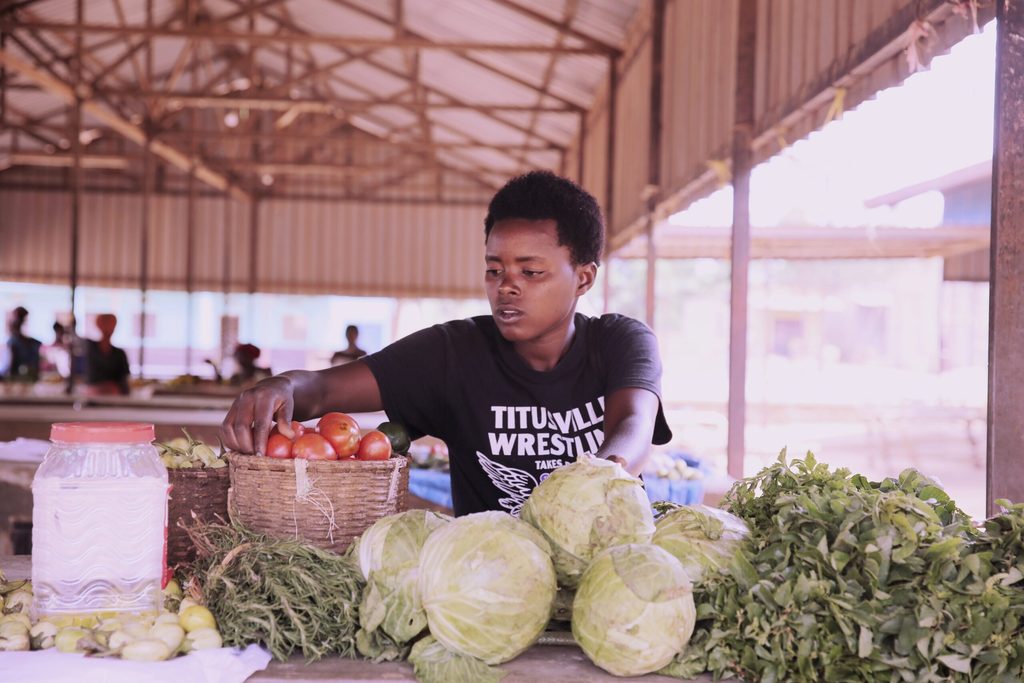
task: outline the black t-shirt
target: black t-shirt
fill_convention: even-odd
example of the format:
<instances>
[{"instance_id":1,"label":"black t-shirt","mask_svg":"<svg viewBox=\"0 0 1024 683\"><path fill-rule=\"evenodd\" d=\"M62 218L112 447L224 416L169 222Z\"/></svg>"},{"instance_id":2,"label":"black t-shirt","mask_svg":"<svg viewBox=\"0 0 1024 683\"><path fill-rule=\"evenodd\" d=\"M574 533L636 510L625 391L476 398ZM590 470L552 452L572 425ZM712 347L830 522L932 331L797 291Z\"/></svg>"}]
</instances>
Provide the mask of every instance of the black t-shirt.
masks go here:
<instances>
[{"instance_id":1,"label":"black t-shirt","mask_svg":"<svg viewBox=\"0 0 1024 683\"><path fill-rule=\"evenodd\" d=\"M387 417L405 425L414 439L429 434L445 441L449 448L453 504L457 516L487 510L504 510L516 515L532 489L558 467L572 462L581 454L596 454L603 441L604 396L620 388L643 388L660 396L661 365L655 336L642 322L612 313L595 319L576 313L574 337L567 353L551 371L535 371L514 350L512 344L503 338L489 315L435 325L407 337L365 358L378 383ZM671 435L659 404L652 443L667 443Z\"/></svg>"}]
</instances>

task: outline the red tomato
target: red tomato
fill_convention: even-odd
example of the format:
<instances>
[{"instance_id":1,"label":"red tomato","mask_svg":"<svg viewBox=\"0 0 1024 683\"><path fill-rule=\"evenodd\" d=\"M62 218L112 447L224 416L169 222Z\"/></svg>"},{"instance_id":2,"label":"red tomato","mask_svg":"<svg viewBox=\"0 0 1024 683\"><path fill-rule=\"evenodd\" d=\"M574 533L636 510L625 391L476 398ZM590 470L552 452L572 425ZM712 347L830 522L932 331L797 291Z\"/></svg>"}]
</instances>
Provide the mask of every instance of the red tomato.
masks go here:
<instances>
[{"instance_id":1,"label":"red tomato","mask_svg":"<svg viewBox=\"0 0 1024 683\"><path fill-rule=\"evenodd\" d=\"M318 428L321 426L330 422L339 421L349 423L357 427L358 429L358 424L350 415L339 412L328 412L322 416L318 422Z\"/></svg>"},{"instance_id":2,"label":"red tomato","mask_svg":"<svg viewBox=\"0 0 1024 683\"><path fill-rule=\"evenodd\" d=\"M331 444L339 458L349 458L355 455L359 447L360 439L359 429L353 421L346 421L335 419L325 423L322 419L318 426L318 433Z\"/></svg>"},{"instance_id":3,"label":"red tomato","mask_svg":"<svg viewBox=\"0 0 1024 683\"><path fill-rule=\"evenodd\" d=\"M325 438L318 434L310 432L303 435L295 441L292 449L294 457L311 460L336 460L338 457L332 446Z\"/></svg>"},{"instance_id":4,"label":"red tomato","mask_svg":"<svg viewBox=\"0 0 1024 683\"><path fill-rule=\"evenodd\" d=\"M386 460L391 456L392 450L390 440L384 433L377 430L371 430L365 434L360 442L356 457L361 460Z\"/></svg>"},{"instance_id":5,"label":"red tomato","mask_svg":"<svg viewBox=\"0 0 1024 683\"><path fill-rule=\"evenodd\" d=\"M272 432L268 439L265 455L270 458L289 459L293 457L292 453L293 445L291 441L280 433Z\"/></svg>"},{"instance_id":6,"label":"red tomato","mask_svg":"<svg viewBox=\"0 0 1024 683\"><path fill-rule=\"evenodd\" d=\"M290 424L295 438L296 439L301 436L306 432L306 428L302 423L293 420ZM270 433L271 435L276 434L280 434L280 431L276 423Z\"/></svg>"}]
</instances>

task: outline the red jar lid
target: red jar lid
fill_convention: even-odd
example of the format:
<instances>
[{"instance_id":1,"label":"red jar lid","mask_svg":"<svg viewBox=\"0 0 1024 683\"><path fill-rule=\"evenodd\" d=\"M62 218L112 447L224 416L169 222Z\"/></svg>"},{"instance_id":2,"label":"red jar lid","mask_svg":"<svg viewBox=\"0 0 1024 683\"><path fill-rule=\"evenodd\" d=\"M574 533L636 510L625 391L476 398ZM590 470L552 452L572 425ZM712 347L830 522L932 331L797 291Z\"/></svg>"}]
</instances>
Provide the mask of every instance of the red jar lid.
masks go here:
<instances>
[{"instance_id":1,"label":"red jar lid","mask_svg":"<svg viewBox=\"0 0 1024 683\"><path fill-rule=\"evenodd\" d=\"M76 423L56 423L52 425L50 437L52 441L87 443L149 443L155 439L154 425L145 423L93 422L78 422Z\"/></svg>"}]
</instances>

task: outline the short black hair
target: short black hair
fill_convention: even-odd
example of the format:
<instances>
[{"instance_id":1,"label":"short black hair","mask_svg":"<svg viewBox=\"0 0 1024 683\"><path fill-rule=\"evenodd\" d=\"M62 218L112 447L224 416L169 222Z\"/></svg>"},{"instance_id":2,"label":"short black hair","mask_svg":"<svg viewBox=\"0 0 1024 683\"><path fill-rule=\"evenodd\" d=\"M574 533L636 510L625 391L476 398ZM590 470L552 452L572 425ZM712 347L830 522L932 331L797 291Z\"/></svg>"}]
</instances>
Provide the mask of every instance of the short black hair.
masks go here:
<instances>
[{"instance_id":1,"label":"short black hair","mask_svg":"<svg viewBox=\"0 0 1024 683\"><path fill-rule=\"evenodd\" d=\"M556 223L558 243L569 248L573 265L591 263L599 264L604 247L604 222L600 207L594 197L574 182L548 171L534 171L512 178L491 199L485 221L485 240L497 221L513 219L536 221L552 219Z\"/></svg>"}]
</instances>

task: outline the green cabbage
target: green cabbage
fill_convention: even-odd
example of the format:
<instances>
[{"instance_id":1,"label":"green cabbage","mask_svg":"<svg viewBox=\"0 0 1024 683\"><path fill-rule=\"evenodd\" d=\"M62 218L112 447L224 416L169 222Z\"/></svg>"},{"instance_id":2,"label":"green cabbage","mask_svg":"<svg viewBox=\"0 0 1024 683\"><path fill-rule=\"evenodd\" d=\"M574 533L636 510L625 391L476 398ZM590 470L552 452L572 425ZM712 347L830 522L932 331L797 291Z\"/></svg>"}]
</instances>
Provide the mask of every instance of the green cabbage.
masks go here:
<instances>
[{"instance_id":1,"label":"green cabbage","mask_svg":"<svg viewBox=\"0 0 1024 683\"><path fill-rule=\"evenodd\" d=\"M749 533L747 525L738 517L720 509L703 505L679 506L658 520L652 542L670 553L681 562L691 581L698 582L707 570L717 570L729 565Z\"/></svg>"},{"instance_id":2,"label":"green cabbage","mask_svg":"<svg viewBox=\"0 0 1024 683\"><path fill-rule=\"evenodd\" d=\"M468 515L457 519L433 533L424 545L420 559L419 588L431 635L452 652L482 660L488 664L498 664L512 659L531 645L543 631L551 615L556 583L547 542L535 529L505 513L492 511Z\"/></svg>"},{"instance_id":3,"label":"green cabbage","mask_svg":"<svg viewBox=\"0 0 1024 683\"><path fill-rule=\"evenodd\" d=\"M572 630L574 637L591 661L613 675L636 676L656 671L669 664L675 655L686 646L694 629L696 614L691 583L679 562L665 550L651 544L630 544L610 548L596 557L581 579L573 605Z\"/></svg>"},{"instance_id":4,"label":"green cabbage","mask_svg":"<svg viewBox=\"0 0 1024 683\"><path fill-rule=\"evenodd\" d=\"M382 518L369 527L359 539L358 550L359 567L367 581L360 607L360 624L364 632L361 650L365 657L380 658L383 650L372 645L376 640L370 636L379 626L391 640L401 645L418 635L426 626L426 615L423 610L418 587L418 576L420 552L425 541L432 532L450 521L451 517L424 510L413 510Z\"/></svg>"},{"instance_id":5,"label":"green cabbage","mask_svg":"<svg viewBox=\"0 0 1024 683\"><path fill-rule=\"evenodd\" d=\"M540 530L551 544L554 563L560 585L574 589L591 560L604 549L620 544L649 542L655 529L650 503L639 479L628 474L617 464L609 460L587 457L556 470L531 493L522 510L522 518Z\"/></svg>"}]
</instances>

